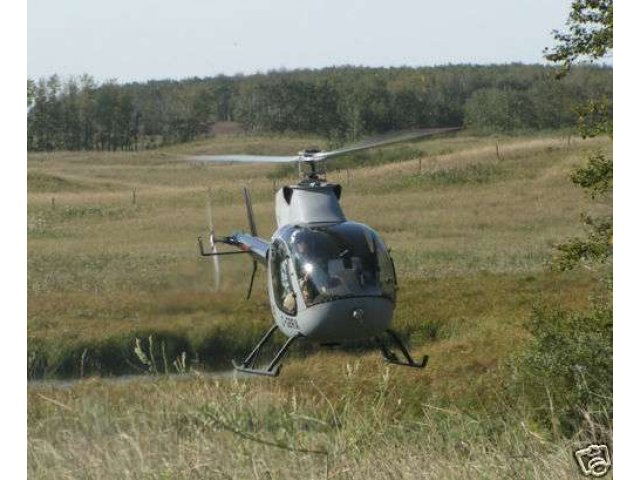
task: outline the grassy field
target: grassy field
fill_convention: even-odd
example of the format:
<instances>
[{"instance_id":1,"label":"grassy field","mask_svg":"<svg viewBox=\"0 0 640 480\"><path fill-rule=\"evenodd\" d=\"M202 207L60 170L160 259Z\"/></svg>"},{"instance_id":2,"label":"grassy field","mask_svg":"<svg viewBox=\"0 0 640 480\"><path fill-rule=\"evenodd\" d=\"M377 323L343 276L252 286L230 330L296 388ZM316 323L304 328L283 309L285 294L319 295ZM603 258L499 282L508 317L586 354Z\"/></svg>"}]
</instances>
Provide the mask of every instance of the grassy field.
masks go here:
<instances>
[{"instance_id":1,"label":"grassy field","mask_svg":"<svg viewBox=\"0 0 640 480\"><path fill-rule=\"evenodd\" d=\"M350 218L369 224L380 232L394 254L401 289L394 325L409 340L416 355L429 353L431 362L424 372L385 366L378 352L365 348L342 350L294 349L278 380L196 374L115 382L94 377L145 371L133 350L138 337L147 351L151 334L159 370L175 371L172 362L184 352L192 372L228 368L230 358L244 354L271 323L263 271L258 276L253 299L243 300L251 264L245 258L223 258L223 289L212 292L211 265L197 256L196 236L208 230L206 202L211 188L216 226L220 233L247 228L240 187L251 186L259 232L267 238L274 229L273 179L288 173L266 165L199 165L180 160L179 153L290 153L321 140L301 137L226 137L144 153L61 153L28 155L28 378L93 377L64 387L42 383L29 386L29 474L35 478L560 478L579 475L571 451L582 439L564 440L532 421L530 409L507 394L510 359L527 340L526 323L536 303L576 310L584 309L599 286L591 272L553 273L546 268L554 243L582 233L580 212L610 209L610 202L595 203L568 180L568 174L594 148L611 149L608 139L581 140L549 135L499 138L459 136L416 143L405 156L388 149L369 159L376 165L366 169L349 160L337 166L329 179L344 185L343 208ZM553 416L553 406L541 405Z\"/></svg>"}]
</instances>

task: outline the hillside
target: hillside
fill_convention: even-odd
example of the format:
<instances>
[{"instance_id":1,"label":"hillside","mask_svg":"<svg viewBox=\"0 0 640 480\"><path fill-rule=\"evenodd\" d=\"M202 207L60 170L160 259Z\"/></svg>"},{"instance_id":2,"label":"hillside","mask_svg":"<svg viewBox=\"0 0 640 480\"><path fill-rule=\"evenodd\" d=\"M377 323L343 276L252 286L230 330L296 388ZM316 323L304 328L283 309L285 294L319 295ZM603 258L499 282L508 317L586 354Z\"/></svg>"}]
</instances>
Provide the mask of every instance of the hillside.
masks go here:
<instances>
[{"instance_id":1,"label":"hillside","mask_svg":"<svg viewBox=\"0 0 640 480\"><path fill-rule=\"evenodd\" d=\"M586 140L551 135L480 137L463 135L420 142L396 156L390 147L367 168L353 161L331 172L330 180L344 185L343 208L349 217L375 227L392 250L401 284L394 326L409 340L416 355L428 353L431 361L424 372L384 365L379 352L362 347L345 350L294 349L277 380L215 377L200 374L116 383L95 378L64 386L34 383L29 389L29 469L33 478L92 476L191 478L388 478L422 478L429 473L440 478L565 478L578 472L571 458L571 444L536 423L530 411L507 395L510 359L529 338L525 326L536 303L582 311L600 287L590 271L550 272L547 267L554 243L582 233L581 211L610 211L610 198L595 204L568 180L568 174L594 146L609 152L611 145L605 137ZM251 186L259 232L267 238L274 229L273 182L295 181L268 165L195 165L179 159L181 153L290 153L324 140L305 136L223 136L147 152L60 152L28 155L28 306L29 378L84 377L141 372L145 369L134 353L136 336L148 350L148 336L153 335L159 369L165 370L161 344L169 367L184 352L193 371L227 370L230 359L247 351L271 321L262 271L257 277L252 300L243 300L251 264L244 258L223 259L223 291L212 293L211 265L197 255L196 237L208 230L206 203L211 188L216 226L220 233L246 228L240 186Z\"/></svg>"}]
</instances>

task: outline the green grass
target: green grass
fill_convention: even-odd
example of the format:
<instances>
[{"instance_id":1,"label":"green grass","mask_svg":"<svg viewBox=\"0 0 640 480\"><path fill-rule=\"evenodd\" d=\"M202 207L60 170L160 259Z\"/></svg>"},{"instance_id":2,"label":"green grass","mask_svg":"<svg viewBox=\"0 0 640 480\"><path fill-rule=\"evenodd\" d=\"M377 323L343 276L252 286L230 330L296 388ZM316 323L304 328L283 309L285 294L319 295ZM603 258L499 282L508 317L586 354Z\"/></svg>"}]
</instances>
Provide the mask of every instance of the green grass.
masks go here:
<instances>
[{"instance_id":1,"label":"green grass","mask_svg":"<svg viewBox=\"0 0 640 480\"><path fill-rule=\"evenodd\" d=\"M28 210L29 246L28 267L29 315L28 330L33 362L41 367L29 370L35 374L77 375L79 352L95 349L95 342L115 342L123 353L130 350L136 336L154 333L181 339L191 353L207 359L211 368L228 364L229 357L246 351L271 321L261 272L253 301L243 301L249 265L244 258L224 258L224 290L214 295L211 291L211 264L197 256L195 237L207 230L206 201L211 187L217 231L222 233L245 227L239 185L251 185L259 228L265 237L274 229L271 171L275 167L243 165L196 165L181 161L168 152L94 154L72 153L38 154L29 156L30 179L58 178L63 182L44 190L40 187L30 191ZM557 294L544 267L554 243L580 232L579 213L590 207L589 200L567 181L568 172L592 145L603 145L603 140L567 143L554 137L504 139L496 157L495 139L453 138L415 144L412 148L455 152L423 158L422 172L416 171L417 161L390 162L351 170L342 203L348 216L376 227L393 251L402 288L397 315L399 326L405 307L418 315L413 331L421 339L430 335L420 333L423 314L451 320L457 302L440 303L436 309L426 294L465 296L480 283L497 310L500 305L512 305L512 291L489 289L492 282L518 283L522 278L530 278L533 285L521 309L500 310L518 326L537 297L552 297ZM208 151L238 150L243 141L258 148L270 139L225 137L211 142ZM131 358L98 359L92 374L116 374L124 372ZM107 187L93 190L59 189L67 176L89 184L108 177ZM562 279L573 292L588 292L590 283L579 276L565 275ZM274 139L267 151L278 152L306 139ZM218 345L220 336L235 347L218 352L207 350ZM568 306L585 304L573 295L565 299ZM344 170L331 177L345 184ZM206 145L196 144L192 150L206 151Z\"/></svg>"},{"instance_id":2,"label":"green grass","mask_svg":"<svg viewBox=\"0 0 640 480\"><path fill-rule=\"evenodd\" d=\"M277 380L195 376L114 382L91 379L64 388L33 384L29 389L29 474L35 478L100 477L141 478L327 478L414 478L565 478L578 473L570 449L587 437L566 440L552 436L504 387L508 379L508 359L526 343L529 334L524 327L537 303L580 312L600 287L592 272L552 273L545 267L555 243L582 233L581 211L610 211L609 198L595 204L567 179L570 172L593 147L610 148L607 139L573 140L547 134L539 137L449 137L383 150L366 169L356 157L330 173L330 179L344 186L343 207L348 217L372 225L392 249L401 285L394 325L410 343L415 355L430 354L430 364L424 372L385 366L378 351L367 347L329 350L302 346L294 349ZM28 160L28 341L30 378L65 378L142 372L146 369L134 354L135 340L153 338L157 363L169 365L185 351L192 370L228 369L230 359L246 353L272 321L267 302L264 271L259 273L252 300L243 300L251 265L246 258L223 258L223 290L212 293L211 264L197 255L196 237L208 230L206 203L211 188L216 226L220 234L247 227L240 186L250 185L260 234L268 238L274 228L273 177L279 184L296 181L293 174L268 165L197 165L179 159L179 153L259 153L290 154L319 141L313 138L233 136L142 153L75 153L31 154ZM327 451L323 455L291 452L281 446Z\"/></svg>"}]
</instances>

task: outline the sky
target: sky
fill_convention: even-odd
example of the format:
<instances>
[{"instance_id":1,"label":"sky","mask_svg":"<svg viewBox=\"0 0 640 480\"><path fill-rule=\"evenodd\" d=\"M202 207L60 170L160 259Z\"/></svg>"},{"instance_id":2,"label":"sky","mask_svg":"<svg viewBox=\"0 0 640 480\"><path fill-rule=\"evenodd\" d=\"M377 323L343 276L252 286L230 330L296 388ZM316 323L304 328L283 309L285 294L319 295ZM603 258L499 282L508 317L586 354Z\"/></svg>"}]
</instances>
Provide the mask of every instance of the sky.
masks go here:
<instances>
[{"instance_id":1,"label":"sky","mask_svg":"<svg viewBox=\"0 0 640 480\"><path fill-rule=\"evenodd\" d=\"M86 0L27 0L27 72L32 79L57 73L64 76L87 73L101 80L116 79L122 82L254 73L280 69L315 68L336 65L393 66L428 66L452 63L543 63L543 49L553 45L552 29L562 29L569 12L570 0L460 0L456 1L408 0L234 0L112 0L105 2Z\"/></svg>"}]
</instances>

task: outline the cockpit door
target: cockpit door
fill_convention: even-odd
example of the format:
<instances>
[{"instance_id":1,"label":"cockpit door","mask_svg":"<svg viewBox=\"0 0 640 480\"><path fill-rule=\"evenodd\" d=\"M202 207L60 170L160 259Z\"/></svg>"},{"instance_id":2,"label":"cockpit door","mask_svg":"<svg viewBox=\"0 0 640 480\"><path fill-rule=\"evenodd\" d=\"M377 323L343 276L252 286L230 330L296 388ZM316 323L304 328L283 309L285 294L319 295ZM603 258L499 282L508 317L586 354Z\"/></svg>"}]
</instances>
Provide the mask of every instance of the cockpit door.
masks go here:
<instances>
[{"instance_id":1,"label":"cockpit door","mask_svg":"<svg viewBox=\"0 0 640 480\"><path fill-rule=\"evenodd\" d=\"M285 244L280 240L275 240L271 246L269 258L269 266L273 298L278 309L288 315L295 316L297 313L297 294L294 288L294 284L295 278L292 272L292 268L290 258Z\"/></svg>"}]
</instances>

